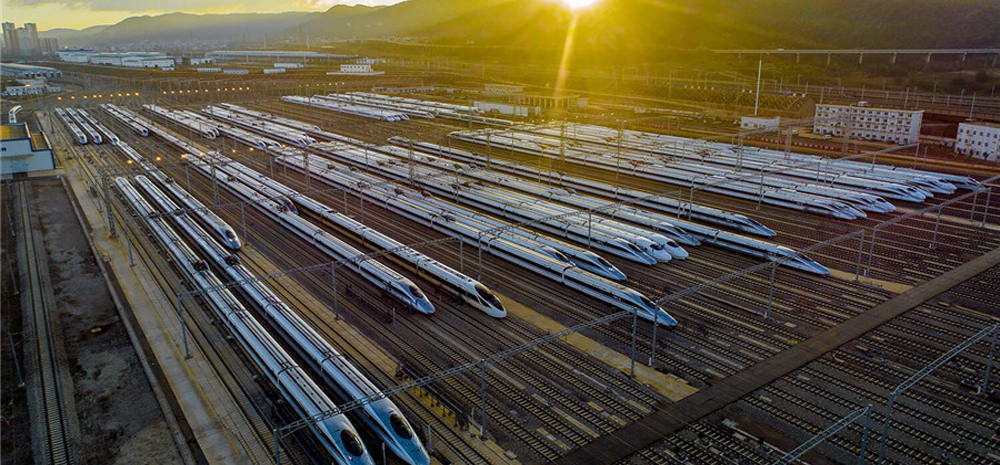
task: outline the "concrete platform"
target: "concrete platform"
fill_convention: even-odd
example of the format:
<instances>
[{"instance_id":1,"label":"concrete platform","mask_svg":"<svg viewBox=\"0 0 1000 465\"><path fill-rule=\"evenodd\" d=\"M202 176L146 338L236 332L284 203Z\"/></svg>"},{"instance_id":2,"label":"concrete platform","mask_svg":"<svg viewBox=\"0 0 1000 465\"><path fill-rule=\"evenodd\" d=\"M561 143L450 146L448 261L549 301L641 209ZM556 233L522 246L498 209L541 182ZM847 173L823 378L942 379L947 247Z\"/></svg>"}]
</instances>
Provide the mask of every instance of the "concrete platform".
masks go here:
<instances>
[{"instance_id":1,"label":"concrete platform","mask_svg":"<svg viewBox=\"0 0 1000 465\"><path fill-rule=\"evenodd\" d=\"M694 393L698 390L676 377L662 373L638 362L635 365L635 379L651 387L673 401L677 401ZM568 344L625 373L629 373L631 366L630 358L601 344L594 340L575 332L562 340ZM510 315L529 323L541 330L554 333L567 329L567 327L513 300L501 295L500 299Z\"/></svg>"},{"instance_id":2,"label":"concrete platform","mask_svg":"<svg viewBox=\"0 0 1000 465\"><path fill-rule=\"evenodd\" d=\"M996 249L901 294L813 337L731 376L676 403L659 405L657 411L627 426L593 441L559 458L551 463L562 465L591 464L610 464L625 459L638 451L759 389L899 316L936 296L1000 263L1000 249Z\"/></svg>"},{"instance_id":3,"label":"concrete platform","mask_svg":"<svg viewBox=\"0 0 1000 465\"><path fill-rule=\"evenodd\" d=\"M76 198L76 202L84 219L90 226L89 239L95 251L117 280L117 285L147 341L155 360L151 362L161 370L205 460L212 464L240 464L249 462L249 455L230 435L229 428L239 425L227 425L217 411L238 411L239 405L226 405L225 387L196 345L191 345L191 359L185 359L182 344L180 320L174 308L173 298L166 296L155 279L144 266L130 266L127 249L116 239L110 238L105 220L97 205L98 199L87 195L88 190L82 179L70 174L65 176ZM64 161L66 172L76 173L75 164L80 163L79 159ZM261 447L255 456L269 456L270 452Z\"/></svg>"}]
</instances>

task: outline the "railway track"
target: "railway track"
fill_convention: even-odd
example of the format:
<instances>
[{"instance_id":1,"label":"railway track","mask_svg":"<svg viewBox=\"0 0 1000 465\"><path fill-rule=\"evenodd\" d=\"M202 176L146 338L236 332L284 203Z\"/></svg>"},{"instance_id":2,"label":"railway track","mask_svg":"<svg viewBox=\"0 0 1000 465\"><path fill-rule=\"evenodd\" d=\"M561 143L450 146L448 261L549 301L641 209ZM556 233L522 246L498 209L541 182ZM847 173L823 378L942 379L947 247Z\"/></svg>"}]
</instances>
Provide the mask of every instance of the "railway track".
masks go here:
<instances>
[{"instance_id":1,"label":"railway track","mask_svg":"<svg viewBox=\"0 0 1000 465\"><path fill-rule=\"evenodd\" d=\"M222 383L221 389L206 389L201 393L209 403L217 409L215 413L226 427L231 442L235 443L249 461L256 464L271 463L273 444L272 431L275 427L275 416L284 414L272 404L278 395L255 381L263 376L252 369L253 363L232 346L227 334L221 331L200 301L188 299L182 303L186 317L189 341L204 357L204 364L218 376ZM164 260L164 253L158 245L151 242L145 231L131 215L130 210L119 202L113 191L109 191L112 209L122 213L116 216L115 221L122 240L129 239L137 263L146 263L155 280L167 295L184 294L190 290L171 263ZM127 167L110 147L89 145L80 150L70 145L85 168L81 175L89 177L90 185L100 186L100 172L123 172ZM299 464L309 462L308 454L299 448L291 447L282 450L282 463ZM223 405L238 405L237 410L219 409ZM93 195L102 194L99 189L94 189ZM198 364L197 359L187 363ZM120 220L129 217L130 221Z\"/></svg>"},{"instance_id":2,"label":"railway track","mask_svg":"<svg viewBox=\"0 0 1000 465\"><path fill-rule=\"evenodd\" d=\"M57 343L54 339L54 319L57 315L48 274L47 255L38 217L32 211L30 186L23 182L17 182L17 196L19 200L19 238L23 252L18 261L21 265L22 289L30 289L30 309L36 380L35 407L38 421L34 428L39 435L35 440L41 442L36 449L36 461L47 464L76 464L72 445L73 441L70 431L70 413L66 409L66 399L74 395L62 385L60 372L63 368L58 356Z\"/></svg>"},{"instance_id":3,"label":"railway track","mask_svg":"<svg viewBox=\"0 0 1000 465\"><path fill-rule=\"evenodd\" d=\"M793 273L778 274L779 291L775 296L788 295L796 300L776 298L774 314L785 321L797 321L792 330L779 321L748 319L746 309L740 305L759 306L767 301L766 277L761 274L709 291L706 295L684 300L691 306L681 311L686 321L711 323L713 336L706 338L683 328L670 334L660 333L661 352L670 354L669 368L687 374L698 373L687 366L693 361L725 375L800 340L810 332L826 328L860 312L888 297L892 293L860 285L829 280L816 280ZM897 320L903 327L893 323L879 330L866 344L881 347L888 341L915 349L919 355L914 357L912 350L902 349L886 352L897 358L915 358L912 363L917 364L928 361L947 347L949 341L959 338L983 319L960 308L935 306L942 313ZM746 266L750 260L704 249L696 252L699 257L687 263L643 270L635 281L645 290L663 289L657 283L672 279L671 283L694 283ZM503 271L504 266L484 257L484 272L494 280L490 286L519 296L542 308L573 298L572 294L538 289L508 276L492 276ZM569 359L566 353L559 353L555 363L532 359L528 367L501 365L498 369L513 373L511 379L499 380L498 389L507 389L525 381L537 383L574 381L557 360ZM842 351L837 354L849 362L846 367L839 365L837 379L860 379L872 385L871 389L883 389L911 374L905 367L891 368L891 378L874 378L864 373L887 368L850 351ZM954 392L947 387L922 393L914 417L927 408L943 410L964 403L991 413L994 407L980 399ZM778 412L768 411L777 418L795 416L796 408L813 413L816 424L803 424L798 427L814 429L835 414L819 405L797 405L804 401L787 390L793 388L801 390L805 385L790 384L792 388L776 390L788 405ZM958 241L959 245L942 245L958 251L971 244L980 250L997 242L989 237L977 243L978 229L960 225L950 229L943 229L938 240L946 243ZM587 435L587 431L540 411L532 415L540 418L564 440L574 444ZM890 257L882 262L883 248L880 241L873 271L887 274L899 266L916 266L934 256L928 253L918 253L918 261ZM630 324L620 324L594 331L620 349L630 343ZM500 424L509 430L523 429L514 415L503 415L503 406L492 399L496 393L491 392L488 410L491 422ZM800 232L802 242L818 235L814 232L806 233L816 222L788 218L790 226L778 227L779 235ZM717 457L700 446L683 445L682 439L673 445L688 454L710 457L705 463L732 463L728 457ZM591 306L583 309L559 309L563 320L582 321L602 313ZM446 385L445 390L455 389L467 400L478 398L476 383L472 379ZM847 392L847 386L829 381L819 388L823 394L812 401L830 403L832 398L846 399L825 389ZM906 226L898 235L920 242L927 234L918 234L919 229L933 224L933 220L915 219L914 223L923 226ZM390 219L373 226L393 235L426 239L425 232L409 235L397 230L408 228L401 225L390 226ZM422 369L415 374L425 374L444 365L421 353L414 364ZM556 406L564 408L575 404L564 395L547 387L541 391ZM582 414L586 426L599 432L614 425ZM837 253L841 262L852 264L857 252L847 247ZM651 335L646 328L640 328L639 351L648 350ZM453 323L449 320L451 335L483 322ZM540 445L531 445L543 458L556 449L542 441ZM537 371L555 367L560 372L551 379L538 378ZM517 337L505 336L512 342L530 337L532 328L522 328ZM480 344L473 351L462 353L464 357L492 350L489 346ZM536 434L517 433L516 437L527 442L540 441ZM455 253L439 248L449 265L456 262ZM946 367L942 372L950 378L962 376L962 371ZM642 456L670 457L674 452L644 452ZM621 409L615 412L626 419L638 414L633 410ZM322 201L336 208L341 202L329 195ZM851 393L875 397L875 392L854 388ZM891 255L907 251L903 246L886 248ZM938 265L945 267L962 262L957 258L951 258ZM283 181L302 184L302 177L291 176ZM454 348L441 348L442 352L456 358ZM804 295L795 288L807 287L815 291ZM384 330L379 338L392 337L394 331ZM972 423L980 427L987 419L980 417ZM532 399L521 396L518 401L531 405ZM971 355L981 359L983 353L976 349ZM613 400L601 399L601 405L614 404ZM745 331L744 337L731 336L737 331ZM706 435L719 435L706 426ZM921 462L929 455L918 451ZM910 453L902 444L899 453ZM743 450L740 455L748 458L752 455ZM350 208L357 214L355 203L351 201ZM802 312L811 305L817 306L811 311ZM440 390L438 397L445 398L447 394ZM491 384L498 376L490 373ZM942 424L932 424L932 428L943 428ZM449 312L460 309L441 307ZM930 276L934 271L915 276ZM548 402L542 402L543 408L549 408Z\"/></svg>"}]
</instances>

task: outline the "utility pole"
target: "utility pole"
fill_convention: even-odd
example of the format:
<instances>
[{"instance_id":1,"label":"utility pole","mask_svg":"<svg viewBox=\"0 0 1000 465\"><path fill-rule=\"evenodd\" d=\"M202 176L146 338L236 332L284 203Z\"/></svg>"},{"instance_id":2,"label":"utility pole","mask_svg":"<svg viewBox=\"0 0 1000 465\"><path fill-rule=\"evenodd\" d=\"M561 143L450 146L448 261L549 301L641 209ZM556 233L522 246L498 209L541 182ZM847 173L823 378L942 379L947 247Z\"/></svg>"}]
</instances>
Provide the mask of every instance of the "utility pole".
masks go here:
<instances>
[{"instance_id":1,"label":"utility pole","mask_svg":"<svg viewBox=\"0 0 1000 465\"><path fill-rule=\"evenodd\" d=\"M754 116L758 115L759 100L761 80L762 62L761 58L758 63L758 73L757 80L755 101L754 112Z\"/></svg>"}]
</instances>

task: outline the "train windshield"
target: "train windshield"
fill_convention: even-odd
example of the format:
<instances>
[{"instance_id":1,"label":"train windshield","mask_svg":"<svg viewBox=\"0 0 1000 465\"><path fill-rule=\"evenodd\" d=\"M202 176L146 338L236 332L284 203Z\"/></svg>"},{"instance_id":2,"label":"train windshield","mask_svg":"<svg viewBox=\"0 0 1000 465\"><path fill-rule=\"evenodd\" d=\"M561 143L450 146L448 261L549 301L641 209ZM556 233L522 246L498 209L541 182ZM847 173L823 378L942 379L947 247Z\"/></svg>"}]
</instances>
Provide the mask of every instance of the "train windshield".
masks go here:
<instances>
[{"instance_id":1,"label":"train windshield","mask_svg":"<svg viewBox=\"0 0 1000 465\"><path fill-rule=\"evenodd\" d=\"M476 284L475 289L480 298L495 308L500 309L504 308L500 301L485 285L481 284Z\"/></svg>"},{"instance_id":2,"label":"train windshield","mask_svg":"<svg viewBox=\"0 0 1000 465\"><path fill-rule=\"evenodd\" d=\"M226 238L230 239L234 239L235 237L235 235L232 230L228 230L228 228L225 232L225 234Z\"/></svg>"},{"instance_id":3,"label":"train windshield","mask_svg":"<svg viewBox=\"0 0 1000 465\"><path fill-rule=\"evenodd\" d=\"M605 259L603 257L597 256L596 259L600 265L605 266L603 267L611 268L612 266L610 262L609 262Z\"/></svg>"},{"instance_id":4,"label":"train windshield","mask_svg":"<svg viewBox=\"0 0 1000 465\"><path fill-rule=\"evenodd\" d=\"M572 263L570 259L565 255L561 252L556 250L553 250L552 252L556 259L557 259L565 263Z\"/></svg>"},{"instance_id":5,"label":"train windshield","mask_svg":"<svg viewBox=\"0 0 1000 465\"><path fill-rule=\"evenodd\" d=\"M653 310L657 309L657 308L656 304L649 299L643 295L639 294L639 299L644 306L648 309Z\"/></svg>"},{"instance_id":6,"label":"train windshield","mask_svg":"<svg viewBox=\"0 0 1000 465\"><path fill-rule=\"evenodd\" d=\"M341 433L341 440L345 449L350 455L361 457L364 453L364 449L362 444L356 435L350 431L345 429Z\"/></svg>"},{"instance_id":7,"label":"train windshield","mask_svg":"<svg viewBox=\"0 0 1000 465\"><path fill-rule=\"evenodd\" d=\"M404 439L412 439L412 433L409 427L401 415L397 413L392 413L389 418L390 424L395 433L399 436Z\"/></svg>"},{"instance_id":8,"label":"train windshield","mask_svg":"<svg viewBox=\"0 0 1000 465\"><path fill-rule=\"evenodd\" d=\"M424 298L423 294L417 286L411 283L409 286L409 291L415 298L420 299Z\"/></svg>"}]
</instances>

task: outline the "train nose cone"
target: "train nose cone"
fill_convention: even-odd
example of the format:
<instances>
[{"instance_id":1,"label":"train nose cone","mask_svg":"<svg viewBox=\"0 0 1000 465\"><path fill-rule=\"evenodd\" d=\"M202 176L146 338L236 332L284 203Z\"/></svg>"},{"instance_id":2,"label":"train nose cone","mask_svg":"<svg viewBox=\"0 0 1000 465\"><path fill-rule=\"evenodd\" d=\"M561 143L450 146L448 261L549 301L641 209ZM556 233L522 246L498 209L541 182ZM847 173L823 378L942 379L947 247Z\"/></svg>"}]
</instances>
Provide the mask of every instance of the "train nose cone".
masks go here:
<instances>
[{"instance_id":1,"label":"train nose cone","mask_svg":"<svg viewBox=\"0 0 1000 465\"><path fill-rule=\"evenodd\" d=\"M678 246L676 247L672 247L668 248L669 253L673 259L683 260L687 258L690 254L683 248Z\"/></svg>"},{"instance_id":2,"label":"train nose cone","mask_svg":"<svg viewBox=\"0 0 1000 465\"><path fill-rule=\"evenodd\" d=\"M650 255L659 262L669 262L673 255L665 250L654 250Z\"/></svg>"},{"instance_id":3,"label":"train nose cone","mask_svg":"<svg viewBox=\"0 0 1000 465\"><path fill-rule=\"evenodd\" d=\"M422 313L427 314L432 314L436 311L432 303L425 299L420 299L417 303L418 310Z\"/></svg>"},{"instance_id":4,"label":"train nose cone","mask_svg":"<svg viewBox=\"0 0 1000 465\"><path fill-rule=\"evenodd\" d=\"M627 276L622 272L616 268L612 268L607 270L606 270L608 277L616 281L623 281L627 279Z\"/></svg>"}]
</instances>

